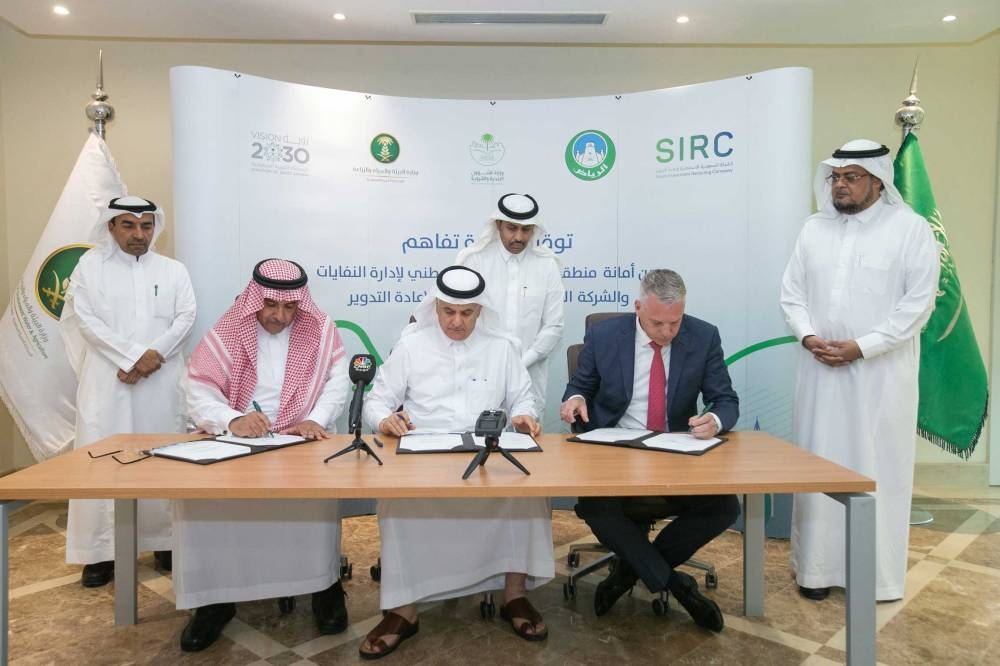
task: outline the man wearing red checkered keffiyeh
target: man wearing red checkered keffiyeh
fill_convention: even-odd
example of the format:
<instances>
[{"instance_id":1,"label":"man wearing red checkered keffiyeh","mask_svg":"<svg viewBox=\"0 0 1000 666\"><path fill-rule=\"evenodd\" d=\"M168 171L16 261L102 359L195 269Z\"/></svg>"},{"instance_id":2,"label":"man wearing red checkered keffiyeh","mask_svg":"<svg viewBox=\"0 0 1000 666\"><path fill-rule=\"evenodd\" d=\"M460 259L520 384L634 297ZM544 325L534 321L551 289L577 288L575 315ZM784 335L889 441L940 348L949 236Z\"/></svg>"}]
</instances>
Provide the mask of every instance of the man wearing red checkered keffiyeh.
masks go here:
<instances>
[{"instance_id":1,"label":"man wearing red checkered keffiyeh","mask_svg":"<svg viewBox=\"0 0 1000 666\"><path fill-rule=\"evenodd\" d=\"M215 434L227 431L240 437L261 438L273 431L315 439L328 438L327 426L342 413L349 391L346 355L335 323L311 300L305 271L293 261L267 258L256 265L251 282L195 349L188 367L185 389L189 414L198 427ZM180 637L183 651L199 651L212 644L235 612L235 602L312 593L313 613L321 633L336 633L348 627L343 588L340 583L340 507L335 500L186 500L174 502L175 559L172 578L178 608L197 608Z\"/></svg>"}]
</instances>

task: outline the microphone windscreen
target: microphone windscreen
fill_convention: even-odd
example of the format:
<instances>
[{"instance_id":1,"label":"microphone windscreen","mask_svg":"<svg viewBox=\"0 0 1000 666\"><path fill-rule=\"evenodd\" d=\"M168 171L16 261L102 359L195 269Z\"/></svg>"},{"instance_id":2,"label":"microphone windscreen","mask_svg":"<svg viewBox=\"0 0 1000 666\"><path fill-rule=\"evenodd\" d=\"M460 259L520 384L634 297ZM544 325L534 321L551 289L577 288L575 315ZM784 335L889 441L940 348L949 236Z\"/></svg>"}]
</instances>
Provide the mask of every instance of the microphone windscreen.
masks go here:
<instances>
[{"instance_id":1,"label":"microphone windscreen","mask_svg":"<svg viewBox=\"0 0 1000 666\"><path fill-rule=\"evenodd\" d=\"M349 365L349 377L351 382L355 384L359 382L371 383L374 378L376 370L376 365L374 357L369 354L357 354L353 356Z\"/></svg>"}]
</instances>

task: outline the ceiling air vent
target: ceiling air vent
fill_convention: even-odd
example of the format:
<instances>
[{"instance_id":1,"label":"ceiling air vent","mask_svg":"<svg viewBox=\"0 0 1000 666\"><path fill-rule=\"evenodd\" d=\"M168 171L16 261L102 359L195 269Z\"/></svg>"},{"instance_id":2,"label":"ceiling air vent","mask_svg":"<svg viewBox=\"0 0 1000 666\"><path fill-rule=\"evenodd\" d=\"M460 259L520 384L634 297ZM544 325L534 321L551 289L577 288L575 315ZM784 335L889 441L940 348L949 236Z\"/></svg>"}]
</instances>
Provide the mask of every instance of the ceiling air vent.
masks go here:
<instances>
[{"instance_id":1,"label":"ceiling air vent","mask_svg":"<svg viewBox=\"0 0 1000 666\"><path fill-rule=\"evenodd\" d=\"M412 12L416 24L420 25L443 24L456 24L467 25L471 24L502 25L601 25L606 21L607 13L594 13L514 12Z\"/></svg>"}]
</instances>

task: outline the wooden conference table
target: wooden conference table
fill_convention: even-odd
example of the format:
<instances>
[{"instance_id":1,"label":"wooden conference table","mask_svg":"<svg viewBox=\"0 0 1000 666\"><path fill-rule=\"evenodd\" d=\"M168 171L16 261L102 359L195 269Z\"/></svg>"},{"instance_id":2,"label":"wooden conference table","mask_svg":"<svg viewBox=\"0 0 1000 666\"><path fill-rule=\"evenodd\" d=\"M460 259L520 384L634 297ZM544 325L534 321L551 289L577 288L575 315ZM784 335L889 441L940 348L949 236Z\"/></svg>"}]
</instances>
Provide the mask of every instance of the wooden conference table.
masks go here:
<instances>
[{"instance_id":1,"label":"wooden conference table","mask_svg":"<svg viewBox=\"0 0 1000 666\"><path fill-rule=\"evenodd\" d=\"M382 467L367 456L351 453L324 464L323 459L352 441L347 435L205 466L155 457L125 466L109 457L89 457L121 449L121 460L135 459L142 450L178 439L177 435L118 435L0 478L0 659L7 662L8 622L9 513L16 500L109 498L115 500L115 623L136 624L136 499L369 498L420 498L744 494L744 611L747 616L764 615L764 494L824 492L846 506L847 593L846 598L847 652L849 664L875 664L875 498L866 493L875 490L875 482L763 432L729 433L728 442L698 456L566 442L566 434L541 435L542 453L514 453L532 473L527 477L496 453L465 482L461 478L472 454L395 454L396 439L381 436L385 449L372 446L385 463Z\"/></svg>"}]
</instances>

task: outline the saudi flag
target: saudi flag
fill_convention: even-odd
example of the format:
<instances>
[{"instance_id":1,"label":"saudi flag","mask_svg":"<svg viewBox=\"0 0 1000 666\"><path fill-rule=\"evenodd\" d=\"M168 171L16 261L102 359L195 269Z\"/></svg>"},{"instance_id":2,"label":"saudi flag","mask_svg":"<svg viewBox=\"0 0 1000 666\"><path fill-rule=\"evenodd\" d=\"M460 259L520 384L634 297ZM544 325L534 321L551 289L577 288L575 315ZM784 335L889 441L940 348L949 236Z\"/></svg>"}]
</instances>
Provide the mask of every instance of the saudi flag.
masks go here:
<instances>
[{"instance_id":1,"label":"saudi flag","mask_svg":"<svg viewBox=\"0 0 1000 666\"><path fill-rule=\"evenodd\" d=\"M941 217L936 205L916 135L911 132L905 138L894 162L895 174L894 181L903 198L917 213L926 218L942 248L940 258L940 277L935 309L921 335L921 353L919 375L918 433L943 449L967 459L973 452L981 434L988 410L988 383L987 372L977 344Z\"/></svg>"},{"instance_id":2,"label":"saudi flag","mask_svg":"<svg viewBox=\"0 0 1000 666\"><path fill-rule=\"evenodd\" d=\"M40 461L70 449L74 439L76 377L67 359L58 324L70 275L82 254L90 247L87 243L102 210L111 199L125 194L126 190L105 142L94 133L87 139L30 260L13 290L9 305L0 322L0 395L25 438L34 457Z\"/></svg>"}]
</instances>

